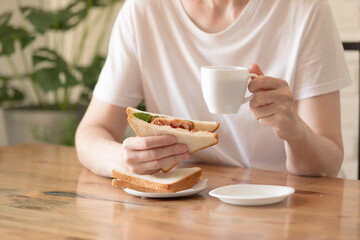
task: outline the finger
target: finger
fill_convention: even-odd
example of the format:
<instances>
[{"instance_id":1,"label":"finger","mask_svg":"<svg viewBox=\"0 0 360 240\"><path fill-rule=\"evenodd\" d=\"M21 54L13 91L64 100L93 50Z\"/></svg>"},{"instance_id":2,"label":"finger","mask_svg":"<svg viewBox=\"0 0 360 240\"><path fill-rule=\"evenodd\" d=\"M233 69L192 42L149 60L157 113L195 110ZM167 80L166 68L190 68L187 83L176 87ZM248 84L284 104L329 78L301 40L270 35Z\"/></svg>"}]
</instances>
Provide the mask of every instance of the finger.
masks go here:
<instances>
[{"instance_id":1,"label":"finger","mask_svg":"<svg viewBox=\"0 0 360 240\"><path fill-rule=\"evenodd\" d=\"M252 108L253 115L254 115L256 119L260 119L263 118L268 117L275 114L277 112L278 106L280 104L276 103L273 103L269 104L261 106L254 108Z\"/></svg>"},{"instance_id":2,"label":"finger","mask_svg":"<svg viewBox=\"0 0 360 240\"><path fill-rule=\"evenodd\" d=\"M141 172L148 171L157 171L165 167L171 166L178 163L186 160L189 159L189 153L182 153L184 154L180 154L174 155L160 159L151 161L142 162L137 165L139 166L135 166L134 169L143 169L143 171ZM139 170L135 170L136 172L141 171Z\"/></svg>"},{"instance_id":3,"label":"finger","mask_svg":"<svg viewBox=\"0 0 360 240\"><path fill-rule=\"evenodd\" d=\"M276 128L289 129L289 123L290 123L292 119L290 115L286 114L279 112L281 113L276 113L270 116L259 119L260 124L264 126L271 126Z\"/></svg>"},{"instance_id":4,"label":"finger","mask_svg":"<svg viewBox=\"0 0 360 240\"><path fill-rule=\"evenodd\" d=\"M159 136L139 137L135 137L127 138L123 143L123 147L128 150L145 150L159 147L172 145L176 143L176 139L174 136L168 135L163 135Z\"/></svg>"},{"instance_id":5,"label":"finger","mask_svg":"<svg viewBox=\"0 0 360 240\"><path fill-rule=\"evenodd\" d=\"M249 68L249 72L252 73L257 74L259 76L264 75L262 71L258 65L256 64L251 64Z\"/></svg>"},{"instance_id":6,"label":"finger","mask_svg":"<svg viewBox=\"0 0 360 240\"><path fill-rule=\"evenodd\" d=\"M137 166L127 167L127 171L130 172L141 175L152 175L160 171L162 169L150 170L142 168L141 169L141 165Z\"/></svg>"},{"instance_id":7,"label":"finger","mask_svg":"<svg viewBox=\"0 0 360 240\"><path fill-rule=\"evenodd\" d=\"M267 105L276 102L280 102L284 103L289 101L293 103L294 99L292 92L290 91L270 90L267 90L265 91L260 91L255 93L249 103L251 108L256 108L260 106Z\"/></svg>"},{"instance_id":8,"label":"finger","mask_svg":"<svg viewBox=\"0 0 360 240\"><path fill-rule=\"evenodd\" d=\"M249 103L250 108L255 109L261 106L269 105L270 104L274 102L276 98L276 91L274 90L266 90L268 91L263 91L254 93L252 98Z\"/></svg>"},{"instance_id":9,"label":"finger","mask_svg":"<svg viewBox=\"0 0 360 240\"><path fill-rule=\"evenodd\" d=\"M145 175L152 175L160 171L162 169L158 169L156 170L146 170L142 172L136 174Z\"/></svg>"},{"instance_id":10,"label":"finger","mask_svg":"<svg viewBox=\"0 0 360 240\"><path fill-rule=\"evenodd\" d=\"M263 126L273 126L275 121L277 121L277 119L276 114L262 118L259 119L259 123Z\"/></svg>"},{"instance_id":11,"label":"finger","mask_svg":"<svg viewBox=\"0 0 360 240\"><path fill-rule=\"evenodd\" d=\"M160 159L174 155L180 154L188 152L188 147L184 144L174 144L169 146L163 147L153 148L148 150L138 151L132 153L137 155L138 161L150 161Z\"/></svg>"},{"instance_id":12,"label":"finger","mask_svg":"<svg viewBox=\"0 0 360 240\"><path fill-rule=\"evenodd\" d=\"M261 90L272 90L277 89L281 87L288 87L288 85L286 81L281 79L269 77L267 76L259 76L250 81L248 88L250 92L254 93Z\"/></svg>"}]
</instances>

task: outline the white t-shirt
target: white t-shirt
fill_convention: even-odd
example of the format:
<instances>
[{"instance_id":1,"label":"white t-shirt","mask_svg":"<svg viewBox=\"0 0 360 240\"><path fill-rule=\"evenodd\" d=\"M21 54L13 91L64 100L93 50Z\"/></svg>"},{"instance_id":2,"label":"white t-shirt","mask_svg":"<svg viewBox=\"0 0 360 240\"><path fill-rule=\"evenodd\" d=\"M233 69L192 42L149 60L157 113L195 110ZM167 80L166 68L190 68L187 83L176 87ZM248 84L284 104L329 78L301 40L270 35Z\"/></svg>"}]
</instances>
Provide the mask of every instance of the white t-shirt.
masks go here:
<instances>
[{"instance_id":1,"label":"white t-shirt","mask_svg":"<svg viewBox=\"0 0 360 240\"><path fill-rule=\"evenodd\" d=\"M135 106L145 97L148 111L197 120L220 121L219 136L219 143L215 146L199 151L191 156L191 160L203 162L281 171L285 171L286 156L283 141L274 135L271 127L261 126L251 112L248 104L242 105L238 113L233 115L219 115L209 113L202 95L200 80L200 65L234 65L247 67L253 63L258 63L265 75L283 79L287 81L297 100L332 92L348 86L351 82L345 60L343 50L328 3L324 0L250 0L236 21L224 30L217 33L207 33L198 28L187 15L180 0L127 0L120 12L112 32L108 57L94 92L96 98L108 103L122 107Z\"/></svg>"}]
</instances>

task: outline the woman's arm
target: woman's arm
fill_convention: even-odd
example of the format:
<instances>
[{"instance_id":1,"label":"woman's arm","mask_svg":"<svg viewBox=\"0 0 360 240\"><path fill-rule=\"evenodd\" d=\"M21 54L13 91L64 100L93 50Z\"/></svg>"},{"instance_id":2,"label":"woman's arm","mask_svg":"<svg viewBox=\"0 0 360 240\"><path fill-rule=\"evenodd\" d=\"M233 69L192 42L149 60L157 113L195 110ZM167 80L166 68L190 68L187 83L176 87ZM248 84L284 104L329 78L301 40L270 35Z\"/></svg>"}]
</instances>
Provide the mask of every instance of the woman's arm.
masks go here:
<instances>
[{"instance_id":1,"label":"woman's arm","mask_svg":"<svg viewBox=\"0 0 360 240\"><path fill-rule=\"evenodd\" d=\"M260 76L251 81L249 85L249 90L255 94L250 103L251 109L261 125L272 127L274 132L277 136L285 141L285 147L287 156L286 165L289 172L299 175L316 176L336 176L340 169L343 159L343 148L341 132L339 91L295 102L293 94L287 84L284 80L264 76ZM252 65L249 71L262 75L261 71L257 65Z\"/></svg>"},{"instance_id":2,"label":"woman's arm","mask_svg":"<svg viewBox=\"0 0 360 240\"><path fill-rule=\"evenodd\" d=\"M112 169L123 169L140 174L152 174L159 171L162 168L185 160L190 157L185 144L176 144L176 139L172 136L134 137L128 138L121 144L127 125L127 116L125 108L118 107L93 98L76 132L76 148L79 160L82 164L93 172L99 175L110 177Z\"/></svg>"},{"instance_id":3,"label":"woman's arm","mask_svg":"<svg viewBox=\"0 0 360 240\"><path fill-rule=\"evenodd\" d=\"M298 101L296 103L297 112L303 121L303 134L299 135L297 139L286 141L287 165L287 169L294 174L303 175L336 176L340 170L343 160L343 147L341 131L340 95L338 90L336 92Z\"/></svg>"}]
</instances>

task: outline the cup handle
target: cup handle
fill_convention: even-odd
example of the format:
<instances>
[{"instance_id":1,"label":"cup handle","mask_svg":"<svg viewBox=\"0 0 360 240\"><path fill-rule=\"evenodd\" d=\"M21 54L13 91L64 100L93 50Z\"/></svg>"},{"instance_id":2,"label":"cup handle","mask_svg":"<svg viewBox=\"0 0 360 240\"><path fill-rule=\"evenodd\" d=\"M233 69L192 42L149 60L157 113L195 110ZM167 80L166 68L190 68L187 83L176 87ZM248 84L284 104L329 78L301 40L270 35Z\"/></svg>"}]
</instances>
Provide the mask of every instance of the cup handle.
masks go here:
<instances>
[{"instance_id":1,"label":"cup handle","mask_svg":"<svg viewBox=\"0 0 360 240\"><path fill-rule=\"evenodd\" d=\"M247 103L248 102L252 99L253 95L252 93L250 96L244 98L243 103ZM255 78L259 76L258 75L254 73L250 73L249 76L250 78L254 78L253 77Z\"/></svg>"}]
</instances>

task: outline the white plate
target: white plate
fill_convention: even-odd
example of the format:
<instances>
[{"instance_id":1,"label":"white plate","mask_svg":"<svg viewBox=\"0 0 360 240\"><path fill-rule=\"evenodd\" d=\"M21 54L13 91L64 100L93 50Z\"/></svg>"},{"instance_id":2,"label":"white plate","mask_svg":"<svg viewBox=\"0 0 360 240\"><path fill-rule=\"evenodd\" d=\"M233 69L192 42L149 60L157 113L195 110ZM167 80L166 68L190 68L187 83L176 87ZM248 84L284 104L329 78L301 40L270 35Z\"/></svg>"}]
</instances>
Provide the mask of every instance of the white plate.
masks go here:
<instances>
[{"instance_id":1,"label":"white plate","mask_svg":"<svg viewBox=\"0 0 360 240\"><path fill-rule=\"evenodd\" d=\"M293 188L284 186L268 185L246 184L239 184L235 185L230 185L221 187L213 190L209 192L210 195L218 198L222 201L230 204L251 206L258 205L264 205L273 204L279 202L283 200L288 196L294 193L296 191Z\"/></svg>"},{"instance_id":2,"label":"white plate","mask_svg":"<svg viewBox=\"0 0 360 240\"><path fill-rule=\"evenodd\" d=\"M197 194L198 193L207 187L207 179L205 179L200 181L199 182L189 189L173 193L156 193L142 192L126 188L124 189L123 190L129 194L140 197L153 198L168 198L183 197Z\"/></svg>"}]
</instances>

